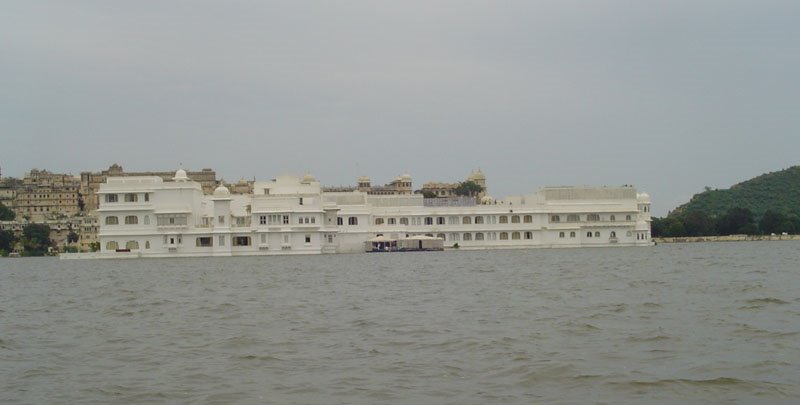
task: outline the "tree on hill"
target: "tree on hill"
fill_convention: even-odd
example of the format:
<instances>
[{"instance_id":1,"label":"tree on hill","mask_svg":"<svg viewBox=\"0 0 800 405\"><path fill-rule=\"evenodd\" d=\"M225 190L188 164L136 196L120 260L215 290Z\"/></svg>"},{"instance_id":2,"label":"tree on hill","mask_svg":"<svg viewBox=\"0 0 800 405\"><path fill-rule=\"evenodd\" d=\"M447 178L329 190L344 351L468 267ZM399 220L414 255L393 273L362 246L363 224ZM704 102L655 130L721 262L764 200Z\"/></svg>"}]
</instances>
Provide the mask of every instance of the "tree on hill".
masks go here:
<instances>
[{"instance_id":1,"label":"tree on hill","mask_svg":"<svg viewBox=\"0 0 800 405\"><path fill-rule=\"evenodd\" d=\"M5 221L10 221L15 219L16 215L13 211L1 203L0 204L0 220Z\"/></svg>"},{"instance_id":2,"label":"tree on hill","mask_svg":"<svg viewBox=\"0 0 800 405\"><path fill-rule=\"evenodd\" d=\"M788 233L795 233L795 227L793 222L789 216L781 212L774 211L770 209L764 213L759 222L759 227L762 232L766 234L776 233L777 234L785 232Z\"/></svg>"},{"instance_id":3,"label":"tree on hill","mask_svg":"<svg viewBox=\"0 0 800 405\"><path fill-rule=\"evenodd\" d=\"M28 256L41 256L48 252L48 248L53 244L49 237L50 233L50 228L48 225L40 224L29 224L24 227L22 241L24 249L25 249L24 254Z\"/></svg>"},{"instance_id":4,"label":"tree on hill","mask_svg":"<svg viewBox=\"0 0 800 405\"><path fill-rule=\"evenodd\" d=\"M483 191L483 187L472 181L466 181L460 183L454 190L455 194L461 196L475 196L479 194L479 193Z\"/></svg>"},{"instance_id":5,"label":"tree on hill","mask_svg":"<svg viewBox=\"0 0 800 405\"><path fill-rule=\"evenodd\" d=\"M682 221L685 231L685 236L709 236L716 235L715 228L715 221L705 211L692 211L683 216Z\"/></svg>"},{"instance_id":6,"label":"tree on hill","mask_svg":"<svg viewBox=\"0 0 800 405\"><path fill-rule=\"evenodd\" d=\"M7 253L12 251L15 240L13 233L10 231L0 230L0 253Z\"/></svg>"},{"instance_id":7,"label":"tree on hill","mask_svg":"<svg viewBox=\"0 0 800 405\"><path fill-rule=\"evenodd\" d=\"M752 211L746 208L737 207L729 210L717 220L717 230L720 235L745 234L758 234L758 229L755 224Z\"/></svg>"}]
</instances>

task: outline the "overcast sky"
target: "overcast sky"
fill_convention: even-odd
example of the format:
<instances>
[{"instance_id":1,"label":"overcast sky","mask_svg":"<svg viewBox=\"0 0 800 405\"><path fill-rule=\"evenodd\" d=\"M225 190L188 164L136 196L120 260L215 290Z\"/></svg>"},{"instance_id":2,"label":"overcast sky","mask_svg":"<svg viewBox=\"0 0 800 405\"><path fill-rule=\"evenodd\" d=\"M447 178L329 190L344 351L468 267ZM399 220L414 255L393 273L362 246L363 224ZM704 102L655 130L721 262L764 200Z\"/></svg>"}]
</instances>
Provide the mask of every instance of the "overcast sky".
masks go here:
<instances>
[{"instance_id":1,"label":"overcast sky","mask_svg":"<svg viewBox=\"0 0 800 405\"><path fill-rule=\"evenodd\" d=\"M651 194L656 215L662 215L707 186L722 188L762 173L800 164L800 0L540 1L197 1L62 1L0 0L0 167L4 176L21 176L32 167L61 172L99 171L116 162L129 171L214 168L226 181L309 171L326 185L352 184L364 173L379 185L406 171L413 175L415 188L429 180L458 181L479 167L486 173L493 197L528 193L547 185L632 185Z\"/></svg>"}]
</instances>

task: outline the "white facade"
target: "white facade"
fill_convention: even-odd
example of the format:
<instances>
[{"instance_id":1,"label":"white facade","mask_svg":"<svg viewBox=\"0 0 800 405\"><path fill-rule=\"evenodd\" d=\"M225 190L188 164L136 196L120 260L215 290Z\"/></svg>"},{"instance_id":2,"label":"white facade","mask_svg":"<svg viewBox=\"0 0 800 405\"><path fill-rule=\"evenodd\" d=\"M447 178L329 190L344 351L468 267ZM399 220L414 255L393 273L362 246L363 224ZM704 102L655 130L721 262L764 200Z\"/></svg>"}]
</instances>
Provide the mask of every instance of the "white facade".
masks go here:
<instances>
[{"instance_id":1,"label":"white facade","mask_svg":"<svg viewBox=\"0 0 800 405\"><path fill-rule=\"evenodd\" d=\"M100 257L161 257L307 254L363 252L365 240L381 235L393 238L426 235L443 238L446 248L476 249L607 246L650 246L650 200L646 193L639 194L631 187L596 188L586 187L545 188L531 195L509 198L501 202L485 197L483 205L430 206L444 200L424 202L422 195L372 196L362 192L323 192L318 182L309 175L302 178L283 176L268 182L255 182L252 195L231 195L225 187L218 187L212 195L204 195L199 183L191 182L180 169L171 183L156 177L111 177L100 188L99 228Z\"/></svg>"}]
</instances>

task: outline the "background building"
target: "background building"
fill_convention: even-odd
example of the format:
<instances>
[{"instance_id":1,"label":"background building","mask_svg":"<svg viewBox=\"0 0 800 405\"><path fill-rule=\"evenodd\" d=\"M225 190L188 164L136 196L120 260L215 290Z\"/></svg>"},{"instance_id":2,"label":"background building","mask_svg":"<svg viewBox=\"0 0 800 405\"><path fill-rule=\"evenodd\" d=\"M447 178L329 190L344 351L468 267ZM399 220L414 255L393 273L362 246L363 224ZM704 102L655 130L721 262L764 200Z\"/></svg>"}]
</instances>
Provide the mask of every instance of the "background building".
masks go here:
<instances>
[{"instance_id":1,"label":"background building","mask_svg":"<svg viewBox=\"0 0 800 405\"><path fill-rule=\"evenodd\" d=\"M77 215L81 210L83 205L80 194L80 179L68 174L58 174L43 170L33 169L23 178L21 184L14 191L12 208L15 212L18 218L24 218L34 222L42 222L48 219L68 218Z\"/></svg>"}]
</instances>

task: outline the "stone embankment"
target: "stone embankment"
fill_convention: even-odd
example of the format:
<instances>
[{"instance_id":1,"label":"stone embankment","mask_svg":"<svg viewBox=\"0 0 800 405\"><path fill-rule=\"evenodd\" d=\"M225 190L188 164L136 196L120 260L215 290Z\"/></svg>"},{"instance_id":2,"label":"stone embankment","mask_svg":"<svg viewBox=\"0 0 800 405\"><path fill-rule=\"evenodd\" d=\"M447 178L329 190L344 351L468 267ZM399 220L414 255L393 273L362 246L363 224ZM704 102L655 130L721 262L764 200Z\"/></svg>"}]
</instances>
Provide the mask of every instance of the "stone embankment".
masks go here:
<instances>
[{"instance_id":1,"label":"stone embankment","mask_svg":"<svg viewBox=\"0 0 800 405\"><path fill-rule=\"evenodd\" d=\"M728 235L726 236L709 236L687 237L655 237L651 239L657 243L683 243L706 242L729 242L752 241L795 241L800 240L800 235Z\"/></svg>"}]
</instances>

